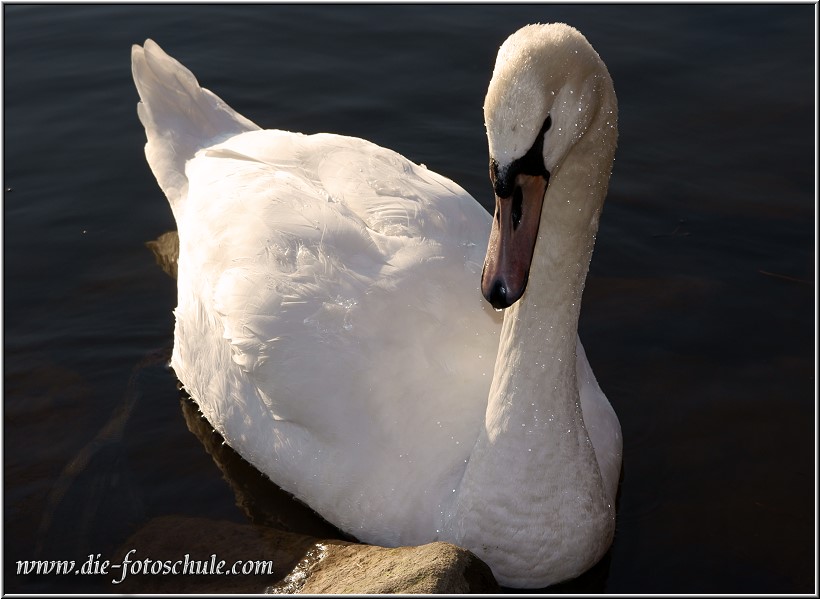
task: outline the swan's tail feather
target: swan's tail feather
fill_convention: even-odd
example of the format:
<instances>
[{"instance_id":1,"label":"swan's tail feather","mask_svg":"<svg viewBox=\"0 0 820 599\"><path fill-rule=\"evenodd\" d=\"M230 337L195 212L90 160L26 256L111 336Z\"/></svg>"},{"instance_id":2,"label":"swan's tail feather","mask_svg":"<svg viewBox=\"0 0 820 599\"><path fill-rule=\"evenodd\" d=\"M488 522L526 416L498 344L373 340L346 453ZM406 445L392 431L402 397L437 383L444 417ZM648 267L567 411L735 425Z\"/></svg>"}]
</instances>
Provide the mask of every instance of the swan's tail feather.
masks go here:
<instances>
[{"instance_id":1,"label":"swan's tail feather","mask_svg":"<svg viewBox=\"0 0 820 599\"><path fill-rule=\"evenodd\" d=\"M174 210L187 195L188 182L185 173L185 163L201 149L236 134L259 129L257 125L236 112L209 90L200 87L194 75L180 63L168 55L153 40L147 39L143 47L132 45L132 73L141 101L138 105L138 116L146 130L147 142L145 148L146 158L159 184Z\"/></svg>"}]
</instances>

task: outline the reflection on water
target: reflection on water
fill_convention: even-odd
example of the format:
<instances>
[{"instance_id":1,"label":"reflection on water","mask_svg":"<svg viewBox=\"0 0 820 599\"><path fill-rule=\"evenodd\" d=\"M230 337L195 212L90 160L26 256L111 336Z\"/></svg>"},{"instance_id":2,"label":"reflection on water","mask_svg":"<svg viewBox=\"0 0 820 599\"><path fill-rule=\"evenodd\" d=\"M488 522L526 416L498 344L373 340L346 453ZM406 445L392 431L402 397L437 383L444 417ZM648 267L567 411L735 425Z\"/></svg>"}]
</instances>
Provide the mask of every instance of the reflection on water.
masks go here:
<instances>
[{"instance_id":1,"label":"reflection on water","mask_svg":"<svg viewBox=\"0 0 820 599\"><path fill-rule=\"evenodd\" d=\"M509 33L526 22L564 20L582 29L606 61L615 82L620 108L620 144L585 293L580 333L595 374L619 414L624 434L624 469L615 542L604 561L581 578L551 590L625 592L812 592L814 579L814 211L814 15L812 6L327 6L50 6L6 5L4 9L4 587L5 592L118 591L103 579L16 576L17 559L86 559L86 550L110 557L132 540L149 551L161 531L179 542L166 550L236 544L248 553L273 551L258 532L275 527L306 535L338 535L233 455L177 393L175 377L160 357L172 341L175 286L157 267L144 244L175 224L145 162L128 61L128 47L151 36L194 70L203 82L260 125L310 132L325 130L366 137L452 178L490 206L481 105L497 47Z\"/></svg>"}]
</instances>

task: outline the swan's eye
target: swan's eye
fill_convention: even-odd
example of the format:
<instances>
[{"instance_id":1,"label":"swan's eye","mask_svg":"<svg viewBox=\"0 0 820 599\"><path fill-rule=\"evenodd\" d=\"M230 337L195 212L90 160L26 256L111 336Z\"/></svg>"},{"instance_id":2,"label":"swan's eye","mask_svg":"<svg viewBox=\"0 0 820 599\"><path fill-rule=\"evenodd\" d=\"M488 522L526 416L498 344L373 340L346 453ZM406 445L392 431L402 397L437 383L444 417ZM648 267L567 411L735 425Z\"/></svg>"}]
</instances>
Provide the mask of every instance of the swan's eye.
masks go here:
<instances>
[{"instance_id":1,"label":"swan's eye","mask_svg":"<svg viewBox=\"0 0 820 599\"><path fill-rule=\"evenodd\" d=\"M509 168L505 171L505 175L510 179L518 174L523 174L548 178L549 174L544 163L544 158L543 151L545 140L545 136L552 124L551 116L548 114L539 133L535 138L532 145L525 155L518 159L513 161Z\"/></svg>"},{"instance_id":2,"label":"swan's eye","mask_svg":"<svg viewBox=\"0 0 820 599\"><path fill-rule=\"evenodd\" d=\"M523 193L520 186L516 185L514 190L511 211L513 230L517 229L520 223L522 217L523 201Z\"/></svg>"}]
</instances>

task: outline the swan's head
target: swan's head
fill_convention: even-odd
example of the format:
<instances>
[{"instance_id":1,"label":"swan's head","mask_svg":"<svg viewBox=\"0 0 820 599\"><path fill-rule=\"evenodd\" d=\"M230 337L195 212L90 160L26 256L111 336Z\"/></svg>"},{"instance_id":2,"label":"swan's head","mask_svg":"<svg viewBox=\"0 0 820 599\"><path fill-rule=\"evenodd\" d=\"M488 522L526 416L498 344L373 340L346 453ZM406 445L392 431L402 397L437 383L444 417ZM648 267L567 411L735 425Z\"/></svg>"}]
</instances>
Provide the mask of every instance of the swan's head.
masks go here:
<instances>
[{"instance_id":1,"label":"swan's head","mask_svg":"<svg viewBox=\"0 0 820 599\"><path fill-rule=\"evenodd\" d=\"M602 105L604 96L614 101L611 78L603 62L581 33L566 24L528 25L509 37L500 48L484 106L490 157L490 176L495 192L495 213L481 283L483 296L497 309L509 307L521 297L525 290L540 225L542 208L550 179L556 177L566 157L585 134Z\"/></svg>"}]
</instances>

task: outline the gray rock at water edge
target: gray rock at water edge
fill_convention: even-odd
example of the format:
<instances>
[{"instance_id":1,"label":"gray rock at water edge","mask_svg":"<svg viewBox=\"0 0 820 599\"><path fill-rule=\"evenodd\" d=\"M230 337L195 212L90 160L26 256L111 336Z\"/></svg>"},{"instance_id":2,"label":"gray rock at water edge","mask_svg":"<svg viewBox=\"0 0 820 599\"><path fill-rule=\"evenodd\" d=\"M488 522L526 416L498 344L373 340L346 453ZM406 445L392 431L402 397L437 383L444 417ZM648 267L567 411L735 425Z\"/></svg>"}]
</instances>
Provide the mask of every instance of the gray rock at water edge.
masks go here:
<instances>
[{"instance_id":1,"label":"gray rock at water edge","mask_svg":"<svg viewBox=\"0 0 820 599\"><path fill-rule=\"evenodd\" d=\"M215 560L224 560L228 567L237 562L269 563L271 567L249 575L177 574L152 574L131 572L118 585L112 582L123 575L113 571L110 591L120 593L284 593L321 594L362 593L496 593L499 588L488 566L470 552L448 543L439 542L413 547L388 548L333 540L319 540L307 536L245 524L181 516L163 516L151 520L128 540L117 553L114 563L119 563L131 551L131 562L148 558L172 563L186 556L203 564Z\"/></svg>"},{"instance_id":2,"label":"gray rock at water edge","mask_svg":"<svg viewBox=\"0 0 820 599\"><path fill-rule=\"evenodd\" d=\"M499 587L487 565L470 552L449 543L437 542L419 546L393 548L337 542L319 542L281 583L267 589L267 593L340 594L368 594L493 593L499 591Z\"/></svg>"}]
</instances>

